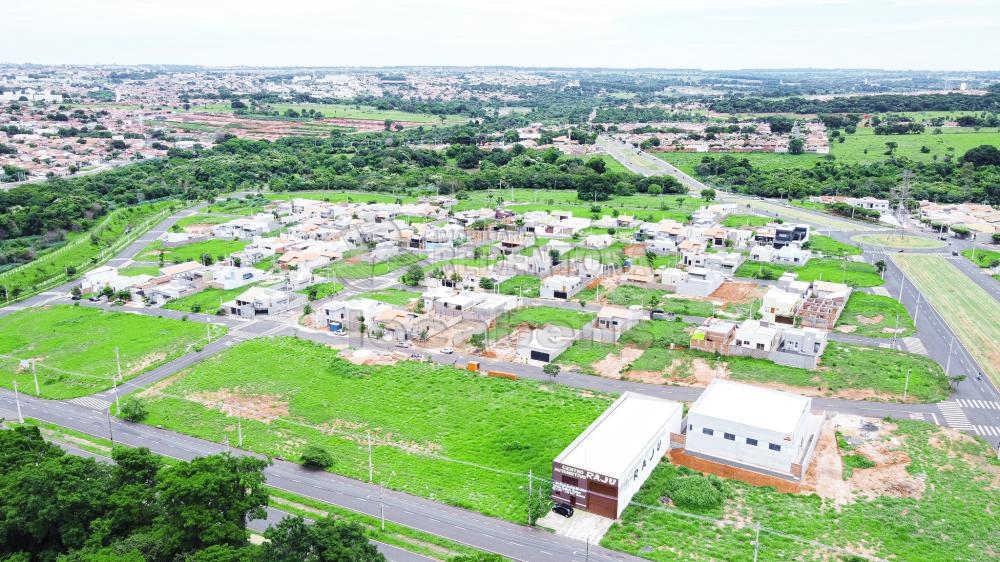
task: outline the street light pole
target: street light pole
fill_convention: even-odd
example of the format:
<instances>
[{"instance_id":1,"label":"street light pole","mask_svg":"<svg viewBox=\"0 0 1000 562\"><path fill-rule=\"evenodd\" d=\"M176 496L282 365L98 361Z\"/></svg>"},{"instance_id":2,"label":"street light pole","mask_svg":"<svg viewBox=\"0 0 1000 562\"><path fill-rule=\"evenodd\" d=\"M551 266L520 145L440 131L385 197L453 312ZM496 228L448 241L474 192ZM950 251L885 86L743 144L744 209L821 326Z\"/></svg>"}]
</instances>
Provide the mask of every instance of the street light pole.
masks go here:
<instances>
[{"instance_id":1,"label":"street light pole","mask_svg":"<svg viewBox=\"0 0 1000 562\"><path fill-rule=\"evenodd\" d=\"M117 382L114 376L113 378L112 376L113 390L115 398L116 415L120 415L120 404L119 397L117 389Z\"/></svg>"},{"instance_id":2,"label":"street light pole","mask_svg":"<svg viewBox=\"0 0 1000 562\"><path fill-rule=\"evenodd\" d=\"M910 379L911 369L908 368L907 372L904 386L904 390L903 401L905 402L907 398L908 387L909 379Z\"/></svg>"},{"instance_id":3,"label":"street light pole","mask_svg":"<svg viewBox=\"0 0 1000 562\"><path fill-rule=\"evenodd\" d=\"M32 359L31 363L32 367L32 371L36 393L36 396L40 396L40 389L37 377L36 366L36 360Z\"/></svg>"},{"instance_id":4,"label":"street light pole","mask_svg":"<svg viewBox=\"0 0 1000 562\"><path fill-rule=\"evenodd\" d=\"M109 436L111 442L112 450L114 449L114 442L112 424L110 413L110 407L106 410Z\"/></svg>"},{"instance_id":5,"label":"street light pole","mask_svg":"<svg viewBox=\"0 0 1000 562\"><path fill-rule=\"evenodd\" d=\"M243 438L241 424L241 406L237 403L237 418L238 440L238 446L242 448L243 444Z\"/></svg>"},{"instance_id":6,"label":"street light pole","mask_svg":"<svg viewBox=\"0 0 1000 562\"><path fill-rule=\"evenodd\" d=\"M755 526L754 554L753 559L754 562L757 562L758 558L758 554L760 541L759 542L760 532L760 524L758 521Z\"/></svg>"},{"instance_id":7,"label":"street light pole","mask_svg":"<svg viewBox=\"0 0 1000 562\"><path fill-rule=\"evenodd\" d=\"M952 353L955 340L956 338L952 337L951 342L949 346L949 350L947 362L945 369L946 376L950 374L950 366L952 358Z\"/></svg>"},{"instance_id":8,"label":"street light pole","mask_svg":"<svg viewBox=\"0 0 1000 562\"><path fill-rule=\"evenodd\" d=\"M15 399L18 417L19 423L24 423L23 415L22 414L21 407L19 399L19 395L17 381L13 379L13 386L15 395Z\"/></svg>"}]
</instances>

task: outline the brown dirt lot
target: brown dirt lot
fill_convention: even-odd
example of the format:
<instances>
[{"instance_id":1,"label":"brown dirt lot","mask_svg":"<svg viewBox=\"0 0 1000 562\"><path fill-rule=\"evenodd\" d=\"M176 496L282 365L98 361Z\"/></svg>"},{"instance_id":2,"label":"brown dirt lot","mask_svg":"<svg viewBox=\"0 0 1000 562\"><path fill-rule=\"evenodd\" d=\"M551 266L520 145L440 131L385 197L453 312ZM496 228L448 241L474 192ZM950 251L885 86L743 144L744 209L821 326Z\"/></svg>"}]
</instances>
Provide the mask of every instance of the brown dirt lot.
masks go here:
<instances>
[{"instance_id":1,"label":"brown dirt lot","mask_svg":"<svg viewBox=\"0 0 1000 562\"><path fill-rule=\"evenodd\" d=\"M278 395L254 395L241 393L236 389L225 389L217 391L187 394L186 399L212 409L223 411L227 416L234 417L238 414L244 418L270 423L276 419L287 416L289 412L288 402Z\"/></svg>"},{"instance_id":2,"label":"brown dirt lot","mask_svg":"<svg viewBox=\"0 0 1000 562\"><path fill-rule=\"evenodd\" d=\"M764 292L764 288L754 283L736 282L725 282L709 296L710 299L724 301L728 303L748 303L763 296Z\"/></svg>"}]
</instances>

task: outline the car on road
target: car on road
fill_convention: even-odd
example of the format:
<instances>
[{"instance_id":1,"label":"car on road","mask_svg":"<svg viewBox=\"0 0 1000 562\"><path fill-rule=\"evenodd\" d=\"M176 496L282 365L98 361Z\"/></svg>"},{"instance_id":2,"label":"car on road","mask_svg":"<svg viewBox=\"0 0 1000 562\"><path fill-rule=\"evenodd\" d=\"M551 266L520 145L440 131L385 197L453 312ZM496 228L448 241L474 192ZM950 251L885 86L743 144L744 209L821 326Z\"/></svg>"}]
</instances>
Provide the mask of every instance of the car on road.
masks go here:
<instances>
[{"instance_id":1,"label":"car on road","mask_svg":"<svg viewBox=\"0 0 1000 562\"><path fill-rule=\"evenodd\" d=\"M408 341L404 340L402 341L397 341L395 345L397 347L404 348L408 348L412 347L412 344Z\"/></svg>"},{"instance_id":2,"label":"car on road","mask_svg":"<svg viewBox=\"0 0 1000 562\"><path fill-rule=\"evenodd\" d=\"M88 301L93 302L97 302L101 299L100 298L99 296L92 296L88 298Z\"/></svg>"},{"instance_id":3,"label":"car on road","mask_svg":"<svg viewBox=\"0 0 1000 562\"><path fill-rule=\"evenodd\" d=\"M674 318L675 314L672 312L666 312L662 309L657 308L650 311L650 320L669 320Z\"/></svg>"},{"instance_id":4,"label":"car on road","mask_svg":"<svg viewBox=\"0 0 1000 562\"><path fill-rule=\"evenodd\" d=\"M427 360L427 358L424 354L418 353L411 353L410 358L411 359L419 361L423 361Z\"/></svg>"},{"instance_id":5,"label":"car on road","mask_svg":"<svg viewBox=\"0 0 1000 562\"><path fill-rule=\"evenodd\" d=\"M443 347L440 349L440 353L445 354L453 354L455 350L451 347Z\"/></svg>"},{"instance_id":6,"label":"car on road","mask_svg":"<svg viewBox=\"0 0 1000 562\"><path fill-rule=\"evenodd\" d=\"M565 504L560 503L555 505L552 509L553 512L557 514L567 518L571 517L574 513L574 509L571 505Z\"/></svg>"}]
</instances>

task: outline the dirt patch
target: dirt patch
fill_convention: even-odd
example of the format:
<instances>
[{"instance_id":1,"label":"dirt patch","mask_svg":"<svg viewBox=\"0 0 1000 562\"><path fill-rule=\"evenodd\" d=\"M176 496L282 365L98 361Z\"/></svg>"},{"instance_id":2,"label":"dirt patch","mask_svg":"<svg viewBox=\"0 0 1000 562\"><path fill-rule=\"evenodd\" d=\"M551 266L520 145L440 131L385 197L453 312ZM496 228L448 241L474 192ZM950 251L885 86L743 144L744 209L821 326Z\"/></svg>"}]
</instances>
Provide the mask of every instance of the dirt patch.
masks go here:
<instances>
[{"instance_id":1,"label":"dirt patch","mask_svg":"<svg viewBox=\"0 0 1000 562\"><path fill-rule=\"evenodd\" d=\"M762 287L754 283L736 282L725 282L709 296L709 299L723 301L726 303L748 303L763 296L764 291Z\"/></svg>"},{"instance_id":2,"label":"dirt patch","mask_svg":"<svg viewBox=\"0 0 1000 562\"><path fill-rule=\"evenodd\" d=\"M860 324L865 325L872 325L881 323L884 319L884 315L878 315L874 317L867 317L860 314L855 315L856 319Z\"/></svg>"},{"instance_id":3,"label":"dirt patch","mask_svg":"<svg viewBox=\"0 0 1000 562\"><path fill-rule=\"evenodd\" d=\"M904 333L906 329L902 328L893 328L885 327L880 330L884 333L894 334L893 333L897 334Z\"/></svg>"},{"instance_id":4,"label":"dirt patch","mask_svg":"<svg viewBox=\"0 0 1000 562\"><path fill-rule=\"evenodd\" d=\"M143 357L129 368L125 373L127 375L132 375L137 374L160 362L164 361L166 358L166 354L162 352L154 352Z\"/></svg>"},{"instance_id":5,"label":"dirt patch","mask_svg":"<svg viewBox=\"0 0 1000 562\"><path fill-rule=\"evenodd\" d=\"M850 485L842 479L843 465L837 445L834 424L829 422L824 425L811 465L808 469L804 480L820 497L833 500L835 506L840 506L853 501L853 494Z\"/></svg>"},{"instance_id":6,"label":"dirt patch","mask_svg":"<svg viewBox=\"0 0 1000 562\"><path fill-rule=\"evenodd\" d=\"M640 382L650 384L662 384L668 380L663 373L655 371L629 371L624 379L631 381Z\"/></svg>"},{"instance_id":7,"label":"dirt patch","mask_svg":"<svg viewBox=\"0 0 1000 562\"><path fill-rule=\"evenodd\" d=\"M774 382L746 381L756 386L775 389L811 397L839 398L849 400L885 401L900 401L903 396L869 389L842 389L832 392L824 387L820 387L820 379L815 379L818 386L796 386ZM909 399L908 402L916 402L916 399Z\"/></svg>"},{"instance_id":8,"label":"dirt patch","mask_svg":"<svg viewBox=\"0 0 1000 562\"><path fill-rule=\"evenodd\" d=\"M288 403L278 395L258 395L244 394L234 389L224 389L213 392L203 392L188 394L186 399L200 404L209 408L219 410L232 417L239 415L244 418L269 423L279 418L287 416L289 412Z\"/></svg>"},{"instance_id":9,"label":"dirt patch","mask_svg":"<svg viewBox=\"0 0 1000 562\"><path fill-rule=\"evenodd\" d=\"M625 347L617 354L610 354L600 361L593 363L592 366L595 372L600 375L605 377L619 379L622 377L622 371L643 354L644 350L633 347Z\"/></svg>"},{"instance_id":10,"label":"dirt patch","mask_svg":"<svg viewBox=\"0 0 1000 562\"><path fill-rule=\"evenodd\" d=\"M350 349L343 349L337 356L357 365L395 365L400 359L394 354L384 354L365 349L354 350Z\"/></svg>"},{"instance_id":11,"label":"dirt patch","mask_svg":"<svg viewBox=\"0 0 1000 562\"><path fill-rule=\"evenodd\" d=\"M434 443L420 443L399 438L391 432L383 432L378 428L369 428L363 424L340 419L336 419L319 426L320 431L350 441L366 446L369 442L369 434L372 446L387 446L402 450L410 453L428 455L438 454L442 449L441 445Z\"/></svg>"},{"instance_id":12,"label":"dirt patch","mask_svg":"<svg viewBox=\"0 0 1000 562\"><path fill-rule=\"evenodd\" d=\"M925 479L910 475L905 468L912 462L908 454L901 450L892 450L884 443L865 443L854 452L866 457L876 463L876 467L865 469L855 469L848 483L857 493L870 499L882 496L920 499L926 487Z\"/></svg>"},{"instance_id":13,"label":"dirt patch","mask_svg":"<svg viewBox=\"0 0 1000 562\"><path fill-rule=\"evenodd\" d=\"M849 334L855 332L859 327L855 325L838 325L835 329L840 332Z\"/></svg>"},{"instance_id":14,"label":"dirt patch","mask_svg":"<svg viewBox=\"0 0 1000 562\"><path fill-rule=\"evenodd\" d=\"M641 258L645 256L646 248L644 244L632 244L624 247L623 251L625 255L632 257L637 257Z\"/></svg>"},{"instance_id":15,"label":"dirt patch","mask_svg":"<svg viewBox=\"0 0 1000 562\"><path fill-rule=\"evenodd\" d=\"M136 395L142 398L147 398L156 396L162 391L171 385L184 375L184 370L157 382L151 386Z\"/></svg>"},{"instance_id":16,"label":"dirt patch","mask_svg":"<svg viewBox=\"0 0 1000 562\"><path fill-rule=\"evenodd\" d=\"M691 373L699 384L707 385L716 378L725 379L729 378L728 364L719 361L714 368L707 360L700 358L695 358L691 363Z\"/></svg>"}]
</instances>

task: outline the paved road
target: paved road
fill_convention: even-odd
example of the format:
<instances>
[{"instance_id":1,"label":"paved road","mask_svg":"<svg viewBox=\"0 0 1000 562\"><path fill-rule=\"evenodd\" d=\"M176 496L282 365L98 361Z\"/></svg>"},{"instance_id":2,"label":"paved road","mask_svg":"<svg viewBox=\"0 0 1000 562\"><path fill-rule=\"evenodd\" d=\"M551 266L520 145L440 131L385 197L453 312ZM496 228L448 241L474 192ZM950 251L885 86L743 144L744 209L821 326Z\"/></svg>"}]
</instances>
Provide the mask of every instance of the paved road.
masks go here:
<instances>
[{"instance_id":1,"label":"paved road","mask_svg":"<svg viewBox=\"0 0 1000 562\"><path fill-rule=\"evenodd\" d=\"M709 186L686 174L674 166L644 151L639 150L625 143L604 135L600 135L595 144L601 148L633 172L645 176L669 176L675 178L691 192L698 193Z\"/></svg>"},{"instance_id":2,"label":"paved road","mask_svg":"<svg viewBox=\"0 0 1000 562\"><path fill-rule=\"evenodd\" d=\"M274 487L375 517L379 517L380 505L384 505L386 520L517 560L530 561L585 561L586 545L582 542L555 535L545 531L516 524L396 491L386 490L380 499L379 487L325 472L311 471L291 462L276 460L265 472L267 483ZM137 447L147 447L156 453L184 460L225 451L226 446L139 424L133 424L108 417L106 413L68 403L22 397L20 401L23 415L100 437L113 439L116 443ZM592 545L589 560L604 562L641 560L631 556ZM0 390L0 416L16 420L16 408L12 393ZM233 450L234 454L251 455L245 451Z\"/></svg>"}]
</instances>

